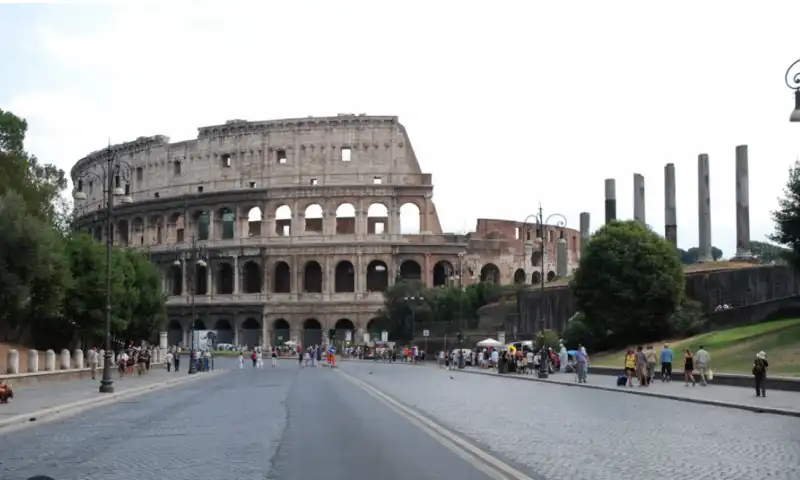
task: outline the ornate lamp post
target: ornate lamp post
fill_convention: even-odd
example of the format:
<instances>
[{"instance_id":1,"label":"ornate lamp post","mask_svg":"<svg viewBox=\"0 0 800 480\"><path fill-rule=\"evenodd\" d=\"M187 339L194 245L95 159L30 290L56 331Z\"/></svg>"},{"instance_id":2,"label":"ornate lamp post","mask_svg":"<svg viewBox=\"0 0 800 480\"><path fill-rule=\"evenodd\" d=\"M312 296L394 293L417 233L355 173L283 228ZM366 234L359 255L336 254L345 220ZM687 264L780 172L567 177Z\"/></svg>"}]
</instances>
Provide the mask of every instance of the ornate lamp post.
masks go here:
<instances>
[{"instance_id":1,"label":"ornate lamp post","mask_svg":"<svg viewBox=\"0 0 800 480\"><path fill-rule=\"evenodd\" d=\"M785 79L787 86L795 91L795 107L790 116L790 122L800 122L800 60L797 60L788 68L785 77Z\"/></svg>"},{"instance_id":2,"label":"ornate lamp post","mask_svg":"<svg viewBox=\"0 0 800 480\"><path fill-rule=\"evenodd\" d=\"M112 219L115 196L123 204L128 204L133 202L130 192L130 180L132 169L130 164L118 158L110 146L105 153L105 163L101 164L101 169L99 173L91 170L84 171L76 176L77 185L72 197L77 201L84 201L88 198L83 189L84 181L88 179L93 179L103 186L103 195L106 230L106 317L105 350L102 379L99 389L100 393L114 393L114 383L111 376L111 360L112 356L111 331L111 260L113 241Z\"/></svg>"},{"instance_id":3,"label":"ornate lamp post","mask_svg":"<svg viewBox=\"0 0 800 480\"><path fill-rule=\"evenodd\" d=\"M546 278L545 279L544 267L546 260L546 233L557 228L562 228L566 227L567 221L565 216L559 213L553 213L545 218L541 203L537 213L528 216L523 223L523 235L527 235L527 229L528 221L532 219L536 227L537 236L536 241L539 246L538 252L540 256L541 267L540 284L540 291L541 311L544 312L544 294ZM543 343L540 353L541 359L538 374L538 378L548 378L549 375L546 360L547 346L544 341L545 321L542 317L541 321L541 332ZM531 257L532 266L536 267L535 250L532 250ZM552 219L556 222L551 223ZM528 239L524 237L524 241Z\"/></svg>"},{"instance_id":4,"label":"ornate lamp post","mask_svg":"<svg viewBox=\"0 0 800 480\"><path fill-rule=\"evenodd\" d=\"M196 302L197 267L207 268L207 250L202 246L198 245L196 236L192 234L189 249L178 253L178 258L172 263L176 266L180 267L184 265L188 265L188 283L191 301L190 351L189 365L188 374L197 374L197 365L194 358L196 349L195 340ZM184 225L188 224L188 209L184 215Z\"/></svg>"}]
</instances>

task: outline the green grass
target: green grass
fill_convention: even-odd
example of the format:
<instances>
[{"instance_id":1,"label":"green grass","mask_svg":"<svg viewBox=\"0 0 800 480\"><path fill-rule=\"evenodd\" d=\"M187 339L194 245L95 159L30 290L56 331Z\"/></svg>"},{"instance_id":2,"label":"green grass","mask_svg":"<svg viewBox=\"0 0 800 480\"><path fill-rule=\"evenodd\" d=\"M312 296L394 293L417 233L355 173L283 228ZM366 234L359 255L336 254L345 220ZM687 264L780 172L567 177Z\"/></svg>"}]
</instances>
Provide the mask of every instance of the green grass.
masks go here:
<instances>
[{"instance_id":1,"label":"green grass","mask_svg":"<svg viewBox=\"0 0 800 480\"><path fill-rule=\"evenodd\" d=\"M667 342L678 357L685 348L691 348L693 352L702 344L711 356L711 367L719 373L729 373L750 374L755 353L764 350L770 363L770 374L785 376L800 376L800 319L791 319L763 323L707 333L684 339L670 339L652 343L658 351ZM625 349L613 352L604 352L591 355L590 362L595 365L615 367L621 365L624 359Z\"/></svg>"}]
</instances>

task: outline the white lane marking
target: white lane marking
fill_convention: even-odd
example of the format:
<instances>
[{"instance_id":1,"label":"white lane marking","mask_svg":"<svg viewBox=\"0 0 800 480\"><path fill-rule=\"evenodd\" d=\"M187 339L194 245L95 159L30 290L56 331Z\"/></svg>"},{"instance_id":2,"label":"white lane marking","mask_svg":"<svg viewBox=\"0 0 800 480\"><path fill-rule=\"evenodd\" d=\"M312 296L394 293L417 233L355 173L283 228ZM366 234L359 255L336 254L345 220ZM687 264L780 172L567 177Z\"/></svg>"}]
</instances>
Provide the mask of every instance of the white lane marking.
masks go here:
<instances>
[{"instance_id":1,"label":"white lane marking","mask_svg":"<svg viewBox=\"0 0 800 480\"><path fill-rule=\"evenodd\" d=\"M386 405L411 423L419 428L477 468L494 479L534 480L533 478L491 455L487 453L420 414L393 399L367 383L354 377L340 369L335 370L346 379Z\"/></svg>"}]
</instances>

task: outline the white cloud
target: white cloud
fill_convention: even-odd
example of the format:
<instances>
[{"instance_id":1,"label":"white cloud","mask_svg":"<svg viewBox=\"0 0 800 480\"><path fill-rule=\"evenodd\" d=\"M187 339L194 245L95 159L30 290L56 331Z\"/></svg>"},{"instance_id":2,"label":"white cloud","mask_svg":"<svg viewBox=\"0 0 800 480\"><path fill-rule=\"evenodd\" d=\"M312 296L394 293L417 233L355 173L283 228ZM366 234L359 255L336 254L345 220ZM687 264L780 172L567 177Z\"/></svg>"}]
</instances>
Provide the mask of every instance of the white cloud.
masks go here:
<instances>
[{"instance_id":1,"label":"white cloud","mask_svg":"<svg viewBox=\"0 0 800 480\"><path fill-rule=\"evenodd\" d=\"M799 148L800 126L787 123L792 93L782 85L784 69L800 52L791 48L799 5L776 2L756 9L737 2L672 3L663 9L637 3L571 2L562 6L527 2L386 2L346 1L140 3L117 7L90 28L72 31L69 16L37 25L43 58L54 74L49 91L19 92L9 106L31 120L31 150L67 169L75 160L105 144L160 132L176 139L194 138L197 127L236 118L261 119L354 112L398 115L409 131L424 170L434 173L437 207L444 229L457 230L477 216L524 219L541 201L547 211L564 213L576 228L580 211L591 211L594 228L602 223L604 178L616 177L620 217L632 217L632 175L641 172L646 178L648 223L663 232L663 165L671 161L677 165L679 241L686 248L697 244L697 153L711 154L713 243L732 255L735 243L734 148L741 143L751 145L751 219L753 240L772 230L769 215Z\"/></svg>"}]
</instances>

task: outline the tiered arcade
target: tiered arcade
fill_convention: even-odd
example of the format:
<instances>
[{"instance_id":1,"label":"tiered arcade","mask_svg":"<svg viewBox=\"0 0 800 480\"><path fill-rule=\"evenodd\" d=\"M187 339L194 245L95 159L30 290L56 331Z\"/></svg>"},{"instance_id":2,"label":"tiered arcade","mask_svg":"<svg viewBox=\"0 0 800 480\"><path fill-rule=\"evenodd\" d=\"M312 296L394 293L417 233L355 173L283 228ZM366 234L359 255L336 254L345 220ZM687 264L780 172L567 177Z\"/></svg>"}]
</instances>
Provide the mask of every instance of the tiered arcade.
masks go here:
<instances>
[{"instance_id":1,"label":"tiered arcade","mask_svg":"<svg viewBox=\"0 0 800 480\"><path fill-rule=\"evenodd\" d=\"M307 343L318 343L325 329L366 331L383 301L382 292L399 278L416 279L431 287L480 281L537 283L543 274L549 280L555 279L555 244L561 236L568 242L570 272L578 263L581 238L576 230L556 227L547 233L545 262L533 253L535 268L531 263L530 226L515 221L479 220L475 232L465 235L443 234L434 203L432 176L422 172L405 128L392 116L343 115L257 122L234 120L221 125L199 128L198 139L174 143L164 136L145 137L90 154L72 167L73 181L86 169L98 169L109 150L132 166L130 180L133 204L114 206L113 240L118 245L145 249L163 272L163 286L168 297L169 344L188 341L192 287L186 284L193 279L196 307L195 329L217 329L220 342L254 345L292 339ZM102 185L84 184L88 199L76 202L79 228L101 239L105 234L98 210L102 208ZM401 212L418 215L414 232L401 229ZM185 261L185 255L195 244L207 261L201 263Z\"/></svg>"}]
</instances>

